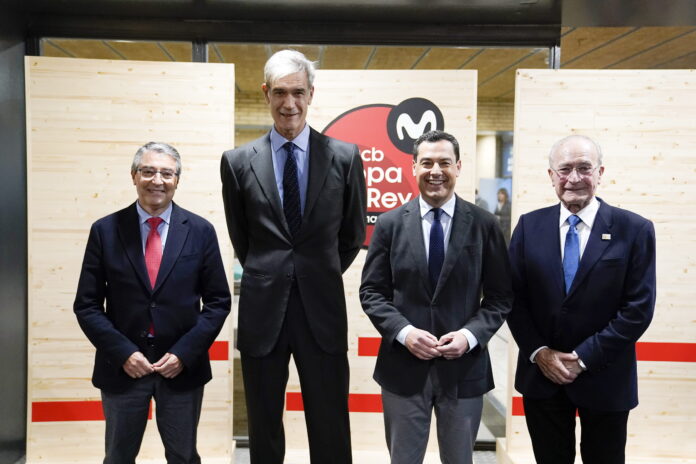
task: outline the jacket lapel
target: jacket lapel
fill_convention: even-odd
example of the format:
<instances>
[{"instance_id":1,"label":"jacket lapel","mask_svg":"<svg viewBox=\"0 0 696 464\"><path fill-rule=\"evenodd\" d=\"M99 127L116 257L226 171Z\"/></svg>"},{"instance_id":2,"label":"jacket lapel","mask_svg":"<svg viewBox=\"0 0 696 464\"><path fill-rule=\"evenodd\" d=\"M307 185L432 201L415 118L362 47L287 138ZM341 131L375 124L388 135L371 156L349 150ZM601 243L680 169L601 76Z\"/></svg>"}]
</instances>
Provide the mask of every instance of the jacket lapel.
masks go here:
<instances>
[{"instance_id":1,"label":"jacket lapel","mask_svg":"<svg viewBox=\"0 0 696 464\"><path fill-rule=\"evenodd\" d=\"M164 250L153 293L157 291L162 284L167 278L180 254L189 232L188 219L179 207L174 203L172 212Z\"/></svg>"},{"instance_id":2,"label":"jacket lapel","mask_svg":"<svg viewBox=\"0 0 696 464\"><path fill-rule=\"evenodd\" d=\"M421 275L423 283L431 295L434 289L431 288L427 258L424 241L418 196L407 204L404 210L403 217L405 225L405 233L407 237L409 248L413 261Z\"/></svg>"},{"instance_id":3,"label":"jacket lapel","mask_svg":"<svg viewBox=\"0 0 696 464\"><path fill-rule=\"evenodd\" d=\"M134 202L130 207L126 209L122 215L119 215L118 222L118 233L121 243L136 274L145 288L151 290L150 283L145 264L139 220L139 217Z\"/></svg>"},{"instance_id":4,"label":"jacket lapel","mask_svg":"<svg viewBox=\"0 0 696 464\"><path fill-rule=\"evenodd\" d=\"M564 275L561 252L559 221L560 219L560 204L548 208L547 213L548 217L544 220L540 221L540 229L537 237L532 238L532 240L536 239L540 243L545 245L539 248L542 252L542 262L548 263L548 278L550 283L561 295L565 294L565 290Z\"/></svg>"},{"instance_id":5,"label":"jacket lapel","mask_svg":"<svg viewBox=\"0 0 696 464\"><path fill-rule=\"evenodd\" d=\"M436 297L440 290L445 285L446 281L453 269L464 246L465 238L469 235L472 222L472 216L470 211L465 202L455 195L456 200L455 205L455 209L450 231L449 240L440 276L433 297Z\"/></svg>"},{"instance_id":6,"label":"jacket lapel","mask_svg":"<svg viewBox=\"0 0 696 464\"><path fill-rule=\"evenodd\" d=\"M568 294L570 296L587 275L601 257L606 249L610 245L610 240L602 240L602 235L606 234L610 234L612 224L611 209L609 205L601 202L586 246L581 259L579 266Z\"/></svg>"},{"instance_id":7,"label":"jacket lapel","mask_svg":"<svg viewBox=\"0 0 696 464\"><path fill-rule=\"evenodd\" d=\"M307 193L302 224L304 225L312 210L320 194L333 159L334 154L328 146L327 139L314 130L310 128L309 161L309 171Z\"/></svg>"},{"instance_id":8,"label":"jacket lapel","mask_svg":"<svg viewBox=\"0 0 696 464\"><path fill-rule=\"evenodd\" d=\"M281 202L275 177L270 140L270 135L267 135L263 140L262 144L253 147L255 153L252 157L250 163L252 171L256 177L262 191L283 229L289 240L291 236L282 208Z\"/></svg>"}]
</instances>

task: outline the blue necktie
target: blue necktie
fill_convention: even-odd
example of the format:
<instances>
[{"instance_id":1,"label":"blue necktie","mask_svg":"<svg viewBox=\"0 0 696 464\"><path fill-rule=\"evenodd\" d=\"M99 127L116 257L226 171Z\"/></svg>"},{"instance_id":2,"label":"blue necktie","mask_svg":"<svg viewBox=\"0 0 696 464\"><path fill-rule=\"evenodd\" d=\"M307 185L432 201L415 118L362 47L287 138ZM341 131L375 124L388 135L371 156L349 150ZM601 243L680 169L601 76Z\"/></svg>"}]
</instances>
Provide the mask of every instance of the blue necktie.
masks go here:
<instances>
[{"instance_id":1,"label":"blue necktie","mask_svg":"<svg viewBox=\"0 0 696 464\"><path fill-rule=\"evenodd\" d=\"M287 156L283 174L283 206L285 217L292 235L295 236L299 230L301 225L301 218L300 199L298 178L297 167L294 152L294 144L288 141L284 146Z\"/></svg>"},{"instance_id":2,"label":"blue necktie","mask_svg":"<svg viewBox=\"0 0 696 464\"><path fill-rule=\"evenodd\" d=\"M442 225L440 219L443 211L439 208L434 208L431 210L433 213L433 219L430 230L429 245L429 254L428 258L429 276L433 290L436 288L444 260L444 235Z\"/></svg>"},{"instance_id":3,"label":"blue necktie","mask_svg":"<svg viewBox=\"0 0 696 464\"><path fill-rule=\"evenodd\" d=\"M570 215L567 220L570 226L566 235L564 250L563 266L564 272L566 294L568 292L571 286L579 265L580 257L579 237L576 226L581 221L579 217L575 215Z\"/></svg>"}]
</instances>

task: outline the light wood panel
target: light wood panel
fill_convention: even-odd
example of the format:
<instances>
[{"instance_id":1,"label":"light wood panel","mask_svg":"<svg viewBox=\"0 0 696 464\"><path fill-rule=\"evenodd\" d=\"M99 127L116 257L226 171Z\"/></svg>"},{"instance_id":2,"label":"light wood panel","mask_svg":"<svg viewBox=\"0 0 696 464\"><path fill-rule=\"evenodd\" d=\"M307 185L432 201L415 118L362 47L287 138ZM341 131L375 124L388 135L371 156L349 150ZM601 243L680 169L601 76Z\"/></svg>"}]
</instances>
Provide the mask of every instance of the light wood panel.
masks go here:
<instances>
[{"instance_id":1,"label":"light wood panel","mask_svg":"<svg viewBox=\"0 0 696 464\"><path fill-rule=\"evenodd\" d=\"M53 401L99 401L100 393L91 384L94 348L83 335L71 310L90 225L97 219L131 204L137 197L129 172L134 151L150 140L166 141L176 146L182 156L183 171L174 201L211 221L216 229L230 280L232 252L227 235L220 192L219 163L221 152L234 145L234 65L119 61L30 57L26 58L29 277L28 414L27 463L80 462L99 462L103 455L103 421L72 421L48 422L32 421L34 404ZM232 449L231 410L232 375L227 361L213 361L214 380L207 384L199 432L199 449L206 462L230 462ZM163 462L163 453L154 422L150 421L141 452L142 459ZM217 340L231 342L231 315Z\"/></svg>"},{"instance_id":2,"label":"light wood panel","mask_svg":"<svg viewBox=\"0 0 696 464\"><path fill-rule=\"evenodd\" d=\"M365 71L319 70L316 75L314 100L308 114L308 122L316 129L320 131L336 118L351 109L372 104L397 105L406 99L416 97L426 98L435 104L442 112L445 123L445 130L453 134L459 140L462 169L456 185L456 192L468 201L473 201L475 184L476 104L476 71L429 71L423 70L401 71ZM350 393L380 395L379 387L372 377L376 357L357 356L358 337L380 337L362 310L358 293L366 252L362 251L344 275L348 320L349 361L351 366ZM386 450L382 413L351 412L352 445L354 450ZM288 411L285 416L287 443L288 449L303 449L308 447L303 413ZM299 382L296 372L293 367L288 385L289 392L300 392ZM412 178L411 169L404 169L403 176ZM436 449L434 432L432 432L431 449ZM371 148L359 144L361 150ZM375 147L386 151L388 147ZM410 166L410 156L406 162Z\"/></svg>"},{"instance_id":3,"label":"light wood panel","mask_svg":"<svg viewBox=\"0 0 696 464\"><path fill-rule=\"evenodd\" d=\"M573 71L523 70L518 72L515 103L515 176L513 180L513 223L522 213L558 202L546 173L548 151L555 141L571 133L580 133L595 138L603 148L606 169L597 194L610 204L631 210L654 221L657 240L657 303L653 322L640 342L693 344L696 340L696 322L693 317L696 292L692 275L696 269L696 185L693 175L696 171L696 158L692 155L696 142L696 71ZM696 442L691 424L696 420L696 407L692 397L696 387L696 362L676 362L675 357L662 361L639 361L639 406L630 413L627 449L628 462L668 463L673 462L696 462ZM523 416L511 416L511 398L508 408L506 440L499 443L500 462L528 463L531 451ZM512 350L509 363L510 386L514 375L514 360L517 354ZM510 389L509 397L518 395Z\"/></svg>"}]
</instances>

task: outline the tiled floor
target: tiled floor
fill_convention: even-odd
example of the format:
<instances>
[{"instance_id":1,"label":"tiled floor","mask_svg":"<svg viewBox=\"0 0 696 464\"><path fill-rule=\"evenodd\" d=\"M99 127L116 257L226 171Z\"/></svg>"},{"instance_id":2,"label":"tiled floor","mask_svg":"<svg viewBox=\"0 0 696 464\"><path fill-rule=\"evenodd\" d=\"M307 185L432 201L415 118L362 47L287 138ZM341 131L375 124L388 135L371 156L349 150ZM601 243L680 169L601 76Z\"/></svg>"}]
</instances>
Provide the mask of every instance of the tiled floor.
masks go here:
<instances>
[{"instance_id":1,"label":"tiled floor","mask_svg":"<svg viewBox=\"0 0 696 464\"><path fill-rule=\"evenodd\" d=\"M370 458L357 451L353 460L356 464L379 464L388 463L388 458L386 454L382 457L374 456L374 453L370 453ZM476 451L474 454L474 464L497 464L496 456L494 451ZM235 464L249 464L249 450L246 448L238 448L235 453ZM302 457L294 453L289 452L286 464L293 464L296 462L310 462L308 461L301 461ZM441 462L435 456L430 456L426 459L425 464L433 464ZM294 458L292 462L289 461Z\"/></svg>"}]
</instances>

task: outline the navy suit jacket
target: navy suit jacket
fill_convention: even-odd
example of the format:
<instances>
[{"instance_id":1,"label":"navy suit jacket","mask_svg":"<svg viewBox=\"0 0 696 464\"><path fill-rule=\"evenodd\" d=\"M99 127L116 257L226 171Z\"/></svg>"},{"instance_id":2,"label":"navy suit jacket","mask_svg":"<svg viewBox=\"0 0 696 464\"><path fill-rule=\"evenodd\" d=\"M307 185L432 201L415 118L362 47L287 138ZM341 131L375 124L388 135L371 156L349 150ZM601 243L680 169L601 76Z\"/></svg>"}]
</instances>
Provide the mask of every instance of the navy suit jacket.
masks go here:
<instances>
[{"instance_id":1,"label":"navy suit jacket","mask_svg":"<svg viewBox=\"0 0 696 464\"><path fill-rule=\"evenodd\" d=\"M124 392L134 381L121 367L133 352L146 352L148 329L152 321L155 330L153 363L168 352L176 355L184 365L184 369L176 378L166 380L173 389L187 390L204 384L212 378L208 350L221 329L231 307L231 298L214 228L208 221L174 204L162 260L155 287L151 287L144 260L138 214L135 204L101 219L92 225L83 262L74 308L80 326L97 350L92 381L96 387L109 392Z\"/></svg>"},{"instance_id":2,"label":"navy suit jacket","mask_svg":"<svg viewBox=\"0 0 696 464\"><path fill-rule=\"evenodd\" d=\"M575 350L588 369L572 383L564 387L571 400L579 406L605 411L626 411L638 405L635 343L648 327L653 315L656 292L655 257L655 236L652 222L631 212L611 206L602 200L576 275L567 296L564 287L559 228L560 206L556 205L531 212L521 216L511 239L510 250L515 301L507 322L520 349L515 382L516 389L525 396L541 399L550 397L562 387L548 380L529 358L533 351L544 345L566 353Z\"/></svg>"},{"instance_id":3,"label":"navy suit jacket","mask_svg":"<svg viewBox=\"0 0 696 464\"><path fill-rule=\"evenodd\" d=\"M448 246L437 287L431 288L418 198L396 209L381 215L376 223L363 270L360 296L363 308L382 337L374 374L375 380L386 390L401 395L412 395L422 391L430 368L435 365L443 385L450 391L456 391L458 397L478 396L492 389L494 385L487 345L490 339L503 323L512 303L509 261L502 232L495 217L490 213L457 197ZM479 343L474 349L455 360L440 358L427 361L419 359L395 338L409 323L438 337L465 327L471 331Z\"/></svg>"}]
</instances>

